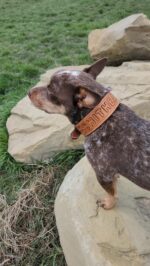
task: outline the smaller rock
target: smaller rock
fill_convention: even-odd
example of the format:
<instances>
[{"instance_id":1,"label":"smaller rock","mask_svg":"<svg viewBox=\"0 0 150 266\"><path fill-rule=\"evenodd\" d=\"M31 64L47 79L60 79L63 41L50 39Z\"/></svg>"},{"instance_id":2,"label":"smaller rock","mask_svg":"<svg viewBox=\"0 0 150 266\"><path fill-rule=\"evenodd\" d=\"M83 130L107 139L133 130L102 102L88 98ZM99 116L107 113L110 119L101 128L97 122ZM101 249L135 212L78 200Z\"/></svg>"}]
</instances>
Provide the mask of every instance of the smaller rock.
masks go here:
<instances>
[{"instance_id":1,"label":"smaller rock","mask_svg":"<svg viewBox=\"0 0 150 266\"><path fill-rule=\"evenodd\" d=\"M113 65L120 64L124 61L137 60L150 60L150 20L143 14L135 14L125 18L118 22L113 24L107 28L94 30L89 34L88 41L88 47L90 54L93 59L98 59L102 57L108 57L109 64Z\"/></svg>"}]
</instances>

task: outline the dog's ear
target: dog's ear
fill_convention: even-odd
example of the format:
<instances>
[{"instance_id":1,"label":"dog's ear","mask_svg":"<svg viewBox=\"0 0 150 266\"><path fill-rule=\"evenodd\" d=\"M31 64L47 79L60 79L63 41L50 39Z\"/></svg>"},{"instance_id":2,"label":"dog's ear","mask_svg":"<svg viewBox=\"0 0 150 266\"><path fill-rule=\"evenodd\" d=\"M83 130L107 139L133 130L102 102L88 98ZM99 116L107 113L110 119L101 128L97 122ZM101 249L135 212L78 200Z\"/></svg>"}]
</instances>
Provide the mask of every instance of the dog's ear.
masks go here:
<instances>
[{"instance_id":1,"label":"dog's ear","mask_svg":"<svg viewBox=\"0 0 150 266\"><path fill-rule=\"evenodd\" d=\"M95 80L97 76L100 72L101 72L106 65L107 63L107 58L103 58L99 60L94 63L89 67L84 69L83 71L87 73L91 74L91 75Z\"/></svg>"},{"instance_id":2,"label":"dog's ear","mask_svg":"<svg viewBox=\"0 0 150 266\"><path fill-rule=\"evenodd\" d=\"M102 71L105 66L107 62L107 58L102 58L90 66L86 68L81 71L80 75L72 77L71 75L70 82L71 80L70 84L79 89L79 88L83 88L102 97L106 94L105 93L109 91L110 90L104 87L104 86L97 82L96 83L96 78L98 74ZM87 75L88 74L90 75Z\"/></svg>"}]
</instances>

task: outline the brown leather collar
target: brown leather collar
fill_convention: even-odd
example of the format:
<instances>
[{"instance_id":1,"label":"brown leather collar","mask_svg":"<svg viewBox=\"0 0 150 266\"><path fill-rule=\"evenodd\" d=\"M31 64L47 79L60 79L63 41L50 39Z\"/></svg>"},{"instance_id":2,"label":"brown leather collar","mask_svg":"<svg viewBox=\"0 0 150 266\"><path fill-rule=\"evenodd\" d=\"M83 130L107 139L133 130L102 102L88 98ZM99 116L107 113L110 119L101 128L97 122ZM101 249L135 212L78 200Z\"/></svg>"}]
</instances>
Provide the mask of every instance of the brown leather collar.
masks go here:
<instances>
[{"instance_id":1,"label":"brown leather collar","mask_svg":"<svg viewBox=\"0 0 150 266\"><path fill-rule=\"evenodd\" d=\"M118 106L120 102L119 101L114 95L109 92L110 93L107 93L98 105L86 116L75 126L77 130L78 130L85 136L87 136L97 129L99 127L111 116Z\"/></svg>"}]
</instances>

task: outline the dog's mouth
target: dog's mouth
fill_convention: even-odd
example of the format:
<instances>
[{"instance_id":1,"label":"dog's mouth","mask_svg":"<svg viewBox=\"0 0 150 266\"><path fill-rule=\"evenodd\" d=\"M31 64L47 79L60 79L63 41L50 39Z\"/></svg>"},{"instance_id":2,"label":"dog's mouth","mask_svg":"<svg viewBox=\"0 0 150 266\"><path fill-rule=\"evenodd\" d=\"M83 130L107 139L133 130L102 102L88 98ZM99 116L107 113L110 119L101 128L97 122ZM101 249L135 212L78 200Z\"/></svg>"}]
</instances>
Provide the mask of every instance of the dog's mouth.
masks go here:
<instances>
[{"instance_id":1,"label":"dog's mouth","mask_svg":"<svg viewBox=\"0 0 150 266\"><path fill-rule=\"evenodd\" d=\"M74 129L71 133L71 136L72 140L75 140L79 138L81 134L75 127Z\"/></svg>"},{"instance_id":2,"label":"dog's mouth","mask_svg":"<svg viewBox=\"0 0 150 266\"><path fill-rule=\"evenodd\" d=\"M92 109L86 108L84 107L80 109L77 105L76 107L75 105L74 110L71 115L71 120L70 118L71 123L75 125L79 123L91 110ZM75 127L71 134L71 138L74 140L78 139L81 134L77 129L76 127Z\"/></svg>"}]
</instances>

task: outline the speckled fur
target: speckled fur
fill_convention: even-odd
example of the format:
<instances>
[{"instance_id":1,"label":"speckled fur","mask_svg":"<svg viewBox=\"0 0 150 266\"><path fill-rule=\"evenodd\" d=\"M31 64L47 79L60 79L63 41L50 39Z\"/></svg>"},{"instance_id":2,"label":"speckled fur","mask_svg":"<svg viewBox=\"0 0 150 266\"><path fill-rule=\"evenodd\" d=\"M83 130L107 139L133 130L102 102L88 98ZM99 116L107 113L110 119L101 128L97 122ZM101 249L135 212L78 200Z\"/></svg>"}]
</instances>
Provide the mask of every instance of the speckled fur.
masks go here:
<instances>
[{"instance_id":1,"label":"speckled fur","mask_svg":"<svg viewBox=\"0 0 150 266\"><path fill-rule=\"evenodd\" d=\"M115 195L115 188L114 184L116 175L121 174L136 184L145 189L150 190L150 122L147 121L139 117L128 107L121 103L117 109L113 114L103 125L90 135L85 138L85 143L84 145L86 154L90 162L96 173L97 179L104 189L111 195ZM75 96L78 92L79 88L86 88L91 93L96 96L97 102L96 100L95 105L100 101L109 90L95 81L96 76L102 71L106 63L106 59L102 59L83 71L60 71L55 73L52 78L49 85L46 87L30 89L29 96L33 103L41 109L46 111L44 108L44 97L42 104L37 102L37 93L39 96L42 90L45 98L53 104L53 107L64 106L66 116L68 117L71 122L75 124L81 120L91 109L85 108L78 108L76 104ZM50 114L51 110L47 110ZM54 100L54 95L56 99Z\"/></svg>"},{"instance_id":2,"label":"speckled fur","mask_svg":"<svg viewBox=\"0 0 150 266\"><path fill-rule=\"evenodd\" d=\"M145 189L150 190L150 122L144 120L139 117L131 110L126 106L121 103L118 108L110 118L99 128L85 139L85 143L84 145L86 154L96 173L98 179L100 183L104 186L112 182L116 174L120 174L124 176L136 184L140 186Z\"/></svg>"}]
</instances>

